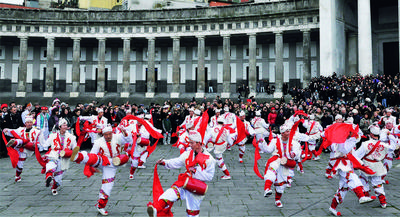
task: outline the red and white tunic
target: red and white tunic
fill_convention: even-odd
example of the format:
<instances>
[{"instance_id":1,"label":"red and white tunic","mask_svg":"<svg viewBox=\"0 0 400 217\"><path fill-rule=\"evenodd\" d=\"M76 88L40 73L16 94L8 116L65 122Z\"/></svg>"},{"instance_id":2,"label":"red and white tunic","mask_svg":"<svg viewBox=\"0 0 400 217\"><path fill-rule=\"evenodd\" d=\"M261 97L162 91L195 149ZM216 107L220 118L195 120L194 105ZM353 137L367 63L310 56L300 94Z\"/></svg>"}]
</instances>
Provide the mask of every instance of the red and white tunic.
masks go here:
<instances>
[{"instance_id":1,"label":"red and white tunic","mask_svg":"<svg viewBox=\"0 0 400 217\"><path fill-rule=\"evenodd\" d=\"M255 116L251 121L251 125L253 126L255 133L257 141L258 140L262 138L268 137L269 136L269 132L268 130L269 126L263 118Z\"/></svg>"},{"instance_id":2,"label":"red and white tunic","mask_svg":"<svg viewBox=\"0 0 400 217\"><path fill-rule=\"evenodd\" d=\"M396 143L394 142L388 143L377 140L371 139L370 140L363 142L359 148L353 154L364 162L364 165L368 166L376 173L372 175L370 175L362 171L361 172L366 176L382 176L387 174L387 170L383 164L382 161L385 157L388 152L393 151L394 151L396 147ZM395 139L391 134L391 140L395 140Z\"/></svg>"},{"instance_id":3,"label":"red and white tunic","mask_svg":"<svg viewBox=\"0 0 400 217\"><path fill-rule=\"evenodd\" d=\"M49 158L48 159L57 161L57 160L61 160L61 170L64 170L69 168L69 164L70 160L67 158L62 158L60 159L60 152L63 150L68 150L66 149L73 150L76 146L76 137L72 134L67 131L66 131L64 135L62 135L58 132L50 134L48 139L46 141L45 146L52 148L45 155Z\"/></svg>"},{"instance_id":4,"label":"red and white tunic","mask_svg":"<svg viewBox=\"0 0 400 217\"><path fill-rule=\"evenodd\" d=\"M7 129L7 128L3 131L5 135L10 137L14 137L15 136L11 133L14 132L22 139L25 140L25 139L31 142L36 145L37 144L41 144L45 142L43 137L40 134L40 130L36 128L32 127L30 131L28 132L26 131L26 127L20 127L16 129ZM17 149L21 152L22 152L29 154L33 152L23 148L19 148L15 147L15 149Z\"/></svg>"}]
</instances>

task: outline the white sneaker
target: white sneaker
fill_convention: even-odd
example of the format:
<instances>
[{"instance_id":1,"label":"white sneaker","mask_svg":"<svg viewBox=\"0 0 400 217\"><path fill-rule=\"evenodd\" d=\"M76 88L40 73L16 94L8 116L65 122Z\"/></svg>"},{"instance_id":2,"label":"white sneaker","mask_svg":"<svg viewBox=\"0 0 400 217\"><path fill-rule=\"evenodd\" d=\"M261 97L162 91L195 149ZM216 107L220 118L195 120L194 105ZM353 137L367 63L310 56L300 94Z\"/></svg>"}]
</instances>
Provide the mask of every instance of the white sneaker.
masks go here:
<instances>
[{"instance_id":1,"label":"white sneaker","mask_svg":"<svg viewBox=\"0 0 400 217\"><path fill-rule=\"evenodd\" d=\"M129 178L130 180L134 180L134 175L130 175Z\"/></svg>"},{"instance_id":2,"label":"white sneaker","mask_svg":"<svg viewBox=\"0 0 400 217\"><path fill-rule=\"evenodd\" d=\"M316 161L320 159L320 156L319 156L312 158L312 160Z\"/></svg>"},{"instance_id":3,"label":"white sneaker","mask_svg":"<svg viewBox=\"0 0 400 217\"><path fill-rule=\"evenodd\" d=\"M143 166L138 166L138 168L143 169L147 168L146 167L145 165L141 165Z\"/></svg>"},{"instance_id":4,"label":"white sneaker","mask_svg":"<svg viewBox=\"0 0 400 217\"><path fill-rule=\"evenodd\" d=\"M264 193L264 197L270 197L268 196L272 195L272 190L268 188L269 189L266 189Z\"/></svg>"},{"instance_id":5,"label":"white sneaker","mask_svg":"<svg viewBox=\"0 0 400 217\"><path fill-rule=\"evenodd\" d=\"M341 216L341 213L339 212L335 209L331 207L330 206L329 211L330 213L335 216Z\"/></svg>"},{"instance_id":6,"label":"white sneaker","mask_svg":"<svg viewBox=\"0 0 400 217\"><path fill-rule=\"evenodd\" d=\"M287 188L291 188L292 187L291 183L287 183L286 186Z\"/></svg>"},{"instance_id":7,"label":"white sneaker","mask_svg":"<svg viewBox=\"0 0 400 217\"><path fill-rule=\"evenodd\" d=\"M387 204L386 203L382 203L381 206L384 210L387 206Z\"/></svg>"},{"instance_id":8,"label":"white sneaker","mask_svg":"<svg viewBox=\"0 0 400 217\"><path fill-rule=\"evenodd\" d=\"M58 192L57 189L52 189L52 195L55 196L59 193Z\"/></svg>"},{"instance_id":9,"label":"white sneaker","mask_svg":"<svg viewBox=\"0 0 400 217\"><path fill-rule=\"evenodd\" d=\"M223 180L230 180L231 178L231 176L229 176L225 175L220 178Z\"/></svg>"},{"instance_id":10,"label":"white sneaker","mask_svg":"<svg viewBox=\"0 0 400 217\"><path fill-rule=\"evenodd\" d=\"M21 182L21 177L19 176L15 176L15 182Z\"/></svg>"},{"instance_id":11,"label":"white sneaker","mask_svg":"<svg viewBox=\"0 0 400 217\"><path fill-rule=\"evenodd\" d=\"M108 215L108 212L103 208L97 208L98 211L101 215L106 216Z\"/></svg>"},{"instance_id":12,"label":"white sneaker","mask_svg":"<svg viewBox=\"0 0 400 217\"><path fill-rule=\"evenodd\" d=\"M283 205L281 201L280 200L276 200L278 201L275 201L275 205L279 208L283 207Z\"/></svg>"},{"instance_id":13,"label":"white sneaker","mask_svg":"<svg viewBox=\"0 0 400 217\"><path fill-rule=\"evenodd\" d=\"M147 207L147 212L149 216L150 217L157 217L157 210L151 205Z\"/></svg>"},{"instance_id":14,"label":"white sneaker","mask_svg":"<svg viewBox=\"0 0 400 217\"><path fill-rule=\"evenodd\" d=\"M364 197L362 197L359 199L359 203L362 204L367 203L372 201L374 200L370 197L363 196Z\"/></svg>"}]
</instances>

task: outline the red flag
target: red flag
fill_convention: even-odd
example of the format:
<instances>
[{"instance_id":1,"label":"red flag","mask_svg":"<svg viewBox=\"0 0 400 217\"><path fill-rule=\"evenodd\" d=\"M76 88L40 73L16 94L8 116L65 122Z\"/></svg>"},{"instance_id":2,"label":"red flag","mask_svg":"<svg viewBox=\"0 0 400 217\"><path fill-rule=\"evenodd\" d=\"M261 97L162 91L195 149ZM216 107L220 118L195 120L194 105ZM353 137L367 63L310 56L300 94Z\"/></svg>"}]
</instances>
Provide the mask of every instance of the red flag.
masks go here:
<instances>
[{"instance_id":1,"label":"red flag","mask_svg":"<svg viewBox=\"0 0 400 217\"><path fill-rule=\"evenodd\" d=\"M154 125L153 122L153 115L152 114L154 110L154 108L152 108L149 112L149 113L151 116L150 122L153 126Z\"/></svg>"},{"instance_id":2,"label":"red flag","mask_svg":"<svg viewBox=\"0 0 400 217\"><path fill-rule=\"evenodd\" d=\"M237 134L238 132L237 138L233 145L234 145L240 142L247 137L246 132L246 131L243 121L237 116L236 115L237 130Z\"/></svg>"},{"instance_id":3,"label":"red flag","mask_svg":"<svg viewBox=\"0 0 400 217\"><path fill-rule=\"evenodd\" d=\"M76 122L75 129L77 136L79 137L81 133L80 128L80 118L78 117Z\"/></svg>"},{"instance_id":4,"label":"red flag","mask_svg":"<svg viewBox=\"0 0 400 217\"><path fill-rule=\"evenodd\" d=\"M158 199L164 192L161 184L159 178L157 169L158 165L156 164L154 169L153 186L153 204L157 205L156 204L158 203Z\"/></svg>"},{"instance_id":5,"label":"red flag","mask_svg":"<svg viewBox=\"0 0 400 217\"><path fill-rule=\"evenodd\" d=\"M19 160L19 156L18 151L11 147L6 147L7 149L8 154L10 158L13 169L14 167L15 169ZM8 143L5 136L3 132L2 133L2 137L6 146L7 142Z\"/></svg>"},{"instance_id":6,"label":"red flag","mask_svg":"<svg viewBox=\"0 0 400 217\"><path fill-rule=\"evenodd\" d=\"M209 118L208 112L208 108L203 114L201 118L200 126L199 127L198 131L200 134L203 141L204 137L207 127Z\"/></svg>"},{"instance_id":7,"label":"red flag","mask_svg":"<svg viewBox=\"0 0 400 217\"><path fill-rule=\"evenodd\" d=\"M344 143L347 139L350 134L351 131L355 137L356 136L358 135L358 132L354 130L352 124L342 123L334 123L326 129L325 130L325 137L323 137L323 141L317 153L319 156L322 152L322 150L327 148L333 143Z\"/></svg>"},{"instance_id":8,"label":"red flag","mask_svg":"<svg viewBox=\"0 0 400 217\"><path fill-rule=\"evenodd\" d=\"M269 139L268 137L269 142L271 142L273 138L273 136L271 127L270 125L270 130Z\"/></svg>"},{"instance_id":9,"label":"red flag","mask_svg":"<svg viewBox=\"0 0 400 217\"><path fill-rule=\"evenodd\" d=\"M304 123L304 119L301 119L298 121L292 126L289 137L289 142L288 151L290 155L291 152L291 146L293 138L300 122L303 123Z\"/></svg>"},{"instance_id":10,"label":"red flag","mask_svg":"<svg viewBox=\"0 0 400 217\"><path fill-rule=\"evenodd\" d=\"M148 154L147 158L153 153L156 148L157 145L159 141L159 139L152 145L147 146L147 150L149 154Z\"/></svg>"},{"instance_id":11,"label":"red flag","mask_svg":"<svg viewBox=\"0 0 400 217\"><path fill-rule=\"evenodd\" d=\"M261 178L262 179L264 179L264 177L260 174L258 166L258 160L262 158L261 157L259 152L259 148L258 141L257 143L255 136L252 143L255 148L255 152L254 163L253 169L257 176Z\"/></svg>"},{"instance_id":12,"label":"red flag","mask_svg":"<svg viewBox=\"0 0 400 217\"><path fill-rule=\"evenodd\" d=\"M127 115L121 120L136 120L142 124L150 134L151 136L152 137L156 139L164 138L162 134L157 131L145 121L144 120L133 115Z\"/></svg>"}]
</instances>

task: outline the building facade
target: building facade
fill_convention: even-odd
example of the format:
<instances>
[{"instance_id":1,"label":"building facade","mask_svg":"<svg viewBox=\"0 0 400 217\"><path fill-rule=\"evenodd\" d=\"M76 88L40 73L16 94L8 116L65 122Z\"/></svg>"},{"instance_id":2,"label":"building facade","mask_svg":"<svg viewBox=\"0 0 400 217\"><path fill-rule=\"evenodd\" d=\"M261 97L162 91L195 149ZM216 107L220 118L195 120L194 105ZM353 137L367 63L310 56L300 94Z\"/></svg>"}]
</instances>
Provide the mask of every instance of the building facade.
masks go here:
<instances>
[{"instance_id":1,"label":"building facade","mask_svg":"<svg viewBox=\"0 0 400 217\"><path fill-rule=\"evenodd\" d=\"M89 96L100 98L112 92L123 98L138 95L149 98L159 95L177 98L188 92L200 98L212 90L224 98L231 97L241 85L249 86L251 94L256 95L267 85L275 87L274 98L282 97L282 86L285 81L291 86L306 86L312 77L336 73L340 75L383 73L397 74L399 66L398 2L384 3L377 0L339 0L335 1L313 0L282 0L269 2L221 7L157 10L119 11L83 11L0 9L0 94L15 93L15 97L29 97L31 93L41 94L45 97L64 96L72 97Z\"/></svg>"}]
</instances>

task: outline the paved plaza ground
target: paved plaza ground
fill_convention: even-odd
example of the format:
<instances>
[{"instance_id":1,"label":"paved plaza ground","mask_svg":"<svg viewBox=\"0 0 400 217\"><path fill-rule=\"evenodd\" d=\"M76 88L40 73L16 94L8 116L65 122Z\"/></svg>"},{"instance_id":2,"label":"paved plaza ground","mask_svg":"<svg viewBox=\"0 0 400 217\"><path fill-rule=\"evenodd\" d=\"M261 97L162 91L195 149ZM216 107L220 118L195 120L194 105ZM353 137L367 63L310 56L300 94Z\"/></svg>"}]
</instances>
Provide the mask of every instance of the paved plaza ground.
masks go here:
<instances>
[{"instance_id":1,"label":"paved plaza ground","mask_svg":"<svg viewBox=\"0 0 400 217\"><path fill-rule=\"evenodd\" d=\"M282 198L283 208L277 208L274 204L274 197L264 198L263 193L264 182L256 176L253 170L254 148L248 144L243 165L238 162L238 147L224 153L224 159L232 176L232 180L221 180L222 173L217 166L214 178L209 184L209 188L205 198L202 202L200 216L325 216L329 215L328 209L338 185L338 179L328 180L323 176L329 155L324 152L320 161L307 161L304 165L305 174L295 173L293 188L287 188ZM83 165L71 164L71 168L65 173L62 186L57 196L52 195L50 189L45 187L44 175L40 173L41 168L33 156L27 159L21 182L14 183L15 170L7 157L0 160L0 216L97 216L96 204L101 183L101 174L96 174L90 178L86 178L83 174ZM138 169L134 180L129 180L129 166L122 166L118 170L114 187L107 206L110 216L147 216L146 209L147 202L152 200L152 187L154 163L158 159L175 157L179 155L178 149L170 146L159 145L154 153L149 157L146 169ZM378 201L360 205L354 193L347 194L344 203L337 208L344 216L400 216L400 166L399 161L395 161L389 176L390 185L385 185L388 204L386 209L381 208ZM184 170L169 170L159 167L159 176L165 191L176 180L179 173ZM176 216L186 216L185 208L185 202L177 201L172 210ZM261 172L265 163L269 156L263 153L259 164Z\"/></svg>"}]
</instances>

